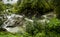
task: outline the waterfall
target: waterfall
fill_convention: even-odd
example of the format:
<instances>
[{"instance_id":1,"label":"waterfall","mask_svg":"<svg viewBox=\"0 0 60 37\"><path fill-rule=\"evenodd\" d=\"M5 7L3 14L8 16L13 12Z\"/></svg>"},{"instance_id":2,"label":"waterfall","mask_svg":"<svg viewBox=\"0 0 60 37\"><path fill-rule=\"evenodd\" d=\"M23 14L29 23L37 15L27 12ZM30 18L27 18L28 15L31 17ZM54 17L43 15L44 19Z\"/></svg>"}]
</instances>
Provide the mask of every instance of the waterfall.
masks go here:
<instances>
[{"instance_id":1,"label":"waterfall","mask_svg":"<svg viewBox=\"0 0 60 37\"><path fill-rule=\"evenodd\" d=\"M24 33L26 30L26 26L25 21L28 21L32 23L33 21L33 20L26 18L23 17L25 16L14 14L9 15L5 16L7 17L7 20L3 23L2 28L6 29L8 32L15 33L19 32Z\"/></svg>"}]
</instances>

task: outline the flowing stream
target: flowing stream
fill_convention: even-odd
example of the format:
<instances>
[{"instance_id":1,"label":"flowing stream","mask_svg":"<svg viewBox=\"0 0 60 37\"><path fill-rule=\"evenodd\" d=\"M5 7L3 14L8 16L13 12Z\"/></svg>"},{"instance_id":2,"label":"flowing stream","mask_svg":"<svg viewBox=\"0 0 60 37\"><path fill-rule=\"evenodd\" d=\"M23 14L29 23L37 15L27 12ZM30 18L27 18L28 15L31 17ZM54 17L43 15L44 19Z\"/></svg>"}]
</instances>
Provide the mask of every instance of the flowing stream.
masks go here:
<instances>
[{"instance_id":1,"label":"flowing stream","mask_svg":"<svg viewBox=\"0 0 60 37\"><path fill-rule=\"evenodd\" d=\"M24 24L30 22L30 23L34 23L34 20L29 19L23 16L23 15L12 14L10 15L6 15L7 19L3 24L3 25L0 26L8 31L8 32L15 33L19 32L24 33L26 30L26 24ZM44 25L45 23L49 23L50 21L49 20L54 17L56 17L55 14L51 13L44 15L41 16L40 20L36 20L39 22ZM26 21L27 21L28 22L26 22Z\"/></svg>"},{"instance_id":2,"label":"flowing stream","mask_svg":"<svg viewBox=\"0 0 60 37\"><path fill-rule=\"evenodd\" d=\"M27 18L23 18L25 17L21 15L12 14L10 15L5 16L7 17L7 20L3 23L2 28L6 29L8 32L14 33L19 32L23 32L21 33L25 32L26 27L25 22L26 21L31 22L32 24L33 20Z\"/></svg>"}]
</instances>

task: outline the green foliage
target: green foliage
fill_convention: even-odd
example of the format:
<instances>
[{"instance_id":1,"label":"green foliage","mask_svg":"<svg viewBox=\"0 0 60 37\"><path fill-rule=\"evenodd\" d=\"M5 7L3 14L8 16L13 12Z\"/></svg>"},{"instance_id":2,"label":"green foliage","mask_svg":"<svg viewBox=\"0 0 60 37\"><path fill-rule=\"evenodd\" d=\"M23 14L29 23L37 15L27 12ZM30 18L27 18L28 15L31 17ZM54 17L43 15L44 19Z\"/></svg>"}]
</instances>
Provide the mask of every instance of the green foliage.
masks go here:
<instances>
[{"instance_id":1,"label":"green foliage","mask_svg":"<svg viewBox=\"0 0 60 37\"><path fill-rule=\"evenodd\" d=\"M42 33L37 33L35 37L46 37L46 35L43 31Z\"/></svg>"},{"instance_id":2,"label":"green foliage","mask_svg":"<svg viewBox=\"0 0 60 37\"><path fill-rule=\"evenodd\" d=\"M18 2L21 2L16 4L18 4L18 8L17 12L20 14L23 14L27 16L31 15L33 16L42 15L51 11L53 11L53 7L52 9L51 7L47 1L45 0L22 0ZM29 15L27 15L27 14L28 14Z\"/></svg>"},{"instance_id":3,"label":"green foliage","mask_svg":"<svg viewBox=\"0 0 60 37\"><path fill-rule=\"evenodd\" d=\"M52 27L56 26L54 27L59 26L60 22L60 20L56 19L57 18L52 18L48 24L48 27Z\"/></svg>"},{"instance_id":4,"label":"green foliage","mask_svg":"<svg viewBox=\"0 0 60 37\"><path fill-rule=\"evenodd\" d=\"M0 12L6 9L6 7L1 1L0 4Z\"/></svg>"},{"instance_id":5,"label":"green foliage","mask_svg":"<svg viewBox=\"0 0 60 37\"><path fill-rule=\"evenodd\" d=\"M46 37L60 37L60 34L54 33L56 32L47 32L46 35Z\"/></svg>"},{"instance_id":6,"label":"green foliage","mask_svg":"<svg viewBox=\"0 0 60 37\"><path fill-rule=\"evenodd\" d=\"M59 20L55 18L53 18L53 20L52 18L48 24L46 24L46 28L45 33L46 31L46 37L60 37L59 34L60 36L60 20Z\"/></svg>"},{"instance_id":7,"label":"green foliage","mask_svg":"<svg viewBox=\"0 0 60 37\"><path fill-rule=\"evenodd\" d=\"M57 15L57 19L58 17L60 19L59 15L60 17L60 1L59 3L60 0L51 0L50 2L52 3L49 3L53 6L54 10L54 11Z\"/></svg>"},{"instance_id":8,"label":"green foliage","mask_svg":"<svg viewBox=\"0 0 60 37\"><path fill-rule=\"evenodd\" d=\"M33 37L31 36L30 35L26 33L22 34L13 34L6 32L0 32L0 37Z\"/></svg>"}]
</instances>

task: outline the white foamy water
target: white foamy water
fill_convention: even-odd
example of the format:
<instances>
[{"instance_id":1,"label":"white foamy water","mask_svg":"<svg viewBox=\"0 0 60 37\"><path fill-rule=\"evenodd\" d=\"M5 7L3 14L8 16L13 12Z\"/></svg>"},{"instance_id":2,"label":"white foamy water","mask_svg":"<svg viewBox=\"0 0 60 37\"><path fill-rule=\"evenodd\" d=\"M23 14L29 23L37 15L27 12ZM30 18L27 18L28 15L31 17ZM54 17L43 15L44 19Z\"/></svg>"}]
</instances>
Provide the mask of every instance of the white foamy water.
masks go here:
<instances>
[{"instance_id":1,"label":"white foamy water","mask_svg":"<svg viewBox=\"0 0 60 37\"><path fill-rule=\"evenodd\" d=\"M2 28L6 29L8 32L15 33L20 32L24 33L26 30L26 26L25 21L27 24L29 22L34 23L34 20L29 19L21 15L13 14L9 15L6 15L7 19L4 23L3 22ZM53 14L49 15L51 14L47 14L42 16L43 19L37 20L38 22L43 24L44 26L45 23L49 23L50 21L49 20L54 17L56 16ZM26 21L27 21L28 22L26 22Z\"/></svg>"},{"instance_id":2,"label":"white foamy water","mask_svg":"<svg viewBox=\"0 0 60 37\"><path fill-rule=\"evenodd\" d=\"M24 23L25 23L25 21L33 22L33 20L27 18L25 18L22 15L16 15L16 14L7 15L7 20L3 23L2 28L6 29L8 32L11 32L11 33L16 33L20 31L21 33L24 33L26 31L26 25ZM24 21L24 20L26 20ZM23 19L24 18L24 19Z\"/></svg>"},{"instance_id":3,"label":"white foamy water","mask_svg":"<svg viewBox=\"0 0 60 37\"><path fill-rule=\"evenodd\" d=\"M17 3L18 0L8 0L10 1L6 0L2 0L4 4L12 4Z\"/></svg>"}]
</instances>

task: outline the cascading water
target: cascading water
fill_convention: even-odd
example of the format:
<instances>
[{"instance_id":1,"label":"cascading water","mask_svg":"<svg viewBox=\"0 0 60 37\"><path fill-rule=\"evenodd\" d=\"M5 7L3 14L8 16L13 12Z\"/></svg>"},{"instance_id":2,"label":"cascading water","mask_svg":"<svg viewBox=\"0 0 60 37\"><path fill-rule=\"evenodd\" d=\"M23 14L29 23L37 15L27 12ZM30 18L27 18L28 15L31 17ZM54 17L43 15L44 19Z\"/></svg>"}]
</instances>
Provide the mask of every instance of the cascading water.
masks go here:
<instances>
[{"instance_id":1,"label":"cascading water","mask_svg":"<svg viewBox=\"0 0 60 37\"><path fill-rule=\"evenodd\" d=\"M26 26L25 21L33 22L33 20L27 18L23 18L25 17L21 15L12 14L10 15L5 16L7 17L7 20L3 23L2 28L6 29L8 32L15 33L19 32L24 33L26 30Z\"/></svg>"},{"instance_id":2,"label":"cascading water","mask_svg":"<svg viewBox=\"0 0 60 37\"><path fill-rule=\"evenodd\" d=\"M14 33L20 32L23 33L26 31L26 23L30 22L30 23L34 23L34 20L29 19L21 15L13 14L5 16L7 17L7 19L3 24L1 27L5 29L9 32ZM55 14L48 14L41 16L43 18L39 20L36 20L41 23L43 26L46 22L49 23L49 20L54 17L55 17ZM26 22L26 21L27 21L28 22Z\"/></svg>"}]
</instances>

